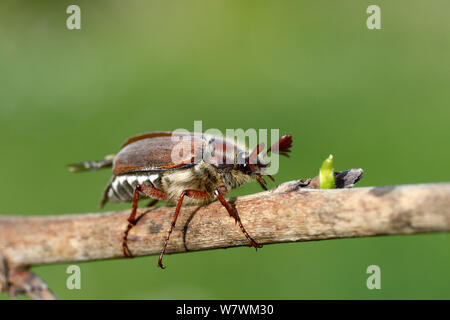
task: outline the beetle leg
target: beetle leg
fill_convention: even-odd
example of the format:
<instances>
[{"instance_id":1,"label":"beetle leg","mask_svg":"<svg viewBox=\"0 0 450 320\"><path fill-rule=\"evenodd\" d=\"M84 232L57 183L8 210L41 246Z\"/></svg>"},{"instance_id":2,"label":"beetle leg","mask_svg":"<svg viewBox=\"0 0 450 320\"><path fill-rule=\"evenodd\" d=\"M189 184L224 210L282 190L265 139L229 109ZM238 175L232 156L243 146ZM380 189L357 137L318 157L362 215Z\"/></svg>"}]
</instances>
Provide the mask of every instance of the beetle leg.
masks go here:
<instances>
[{"instance_id":1,"label":"beetle leg","mask_svg":"<svg viewBox=\"0 0 450 320\"><path fill-rule=\"evenodd\" d=\"M137 222L136 216L138 203L139 199L139 193L140 191L156 199L150 202L147 207L150 207L154 205L160 200L165 200L167 195L161 190L157 189L150 186L142 185L137 185L134 190L133 197L132 206L132 210L130 215L128 219L128 224L126 229L124 233L122 247L123 245L123 253L125 257L133 257L128 247L127 242L127 238L130 231L136 224Z\"/></svg>"},{"instance_id":2,"label":"beetle leg","mask_svg":"<svg viewBox=\"0 0 450 320\"><path fill-rule=\"evenodd\" d=\"M165 192L159 189L155 188L151 186L143 185L137 185L136 188L138 188L139 186L141 192L154 199L165 201L167 200L167 196Z\"/></svg>"},{"instance_id":3,"label":"beetle leg","mask_svg":"<svg viewBox=\"0 0 450 320\"><path fill-rule=\"evenodd\" d=\"M256 175L256 179L260 185L264 190L267 190L267 186L266 188L267 183L263 178L261 175Z\"/></svg>"},{"instance_id":4,"label":"beetle leg","mask_svg":"<svg viewBox=\"0 0 450 320\"><path fill-rule=\"evenodd\" d=\"M214 194L215 194L221 203L226 209L231 217L233 217L237 223L238 223L241 230L246 237L254 248L257 249L262 247L262 246L252 239L244 227L239 217L237 212L226 200L223 196L221 191L219 190L224 189L219 187L215 191L214 189Z\"/></svg>"},{"instance_id":5,"label":"beetle leg","mask_svg":"<svg viewBox=\"0 0 450 320\"><path fill-rule=\"evenodd\" d=\"M209 197L210 195L211 194L205 191L193 190L184 190L180 196L178 200L174 216L163 246L161 250L160 256L158 262L158 266L163 269L165 268L162 263L162 260L166 250L170 236L175 226L177 218L179 214L184 197L187 196L191 198L202 198Z\"/></svg>"},{"instance_id":6,"label":"beetle leg","mask_svg":"<svg viewBox=\"0 0 450 320\"><path fill-rule=\"evenodd\" d=\"M122 247L123 245L123 253L125 257L132 257L132 256L127 244L127 237L129 232L136 223L136 218L135 220L136 215L138 202L139 198L139 185L134 189L132 205L132 210L130 215L128 219L127 219L129 223L128 224L126 229L124 233Z\"/></svg>"}]
</instances>

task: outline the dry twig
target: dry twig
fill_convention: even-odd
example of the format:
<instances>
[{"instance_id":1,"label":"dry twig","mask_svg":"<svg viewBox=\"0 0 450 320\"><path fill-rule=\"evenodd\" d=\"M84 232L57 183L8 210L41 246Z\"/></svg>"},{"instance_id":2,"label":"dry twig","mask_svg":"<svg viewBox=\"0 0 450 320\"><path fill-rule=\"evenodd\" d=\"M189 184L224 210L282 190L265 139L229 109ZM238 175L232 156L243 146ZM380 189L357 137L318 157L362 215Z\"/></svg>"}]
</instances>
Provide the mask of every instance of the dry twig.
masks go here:
<instances>
[{"instance_id":1,"label":"dry twig","mask_svg":"<svg viewBox=\"0 0 450 320\"><path fill-rule=\"evenodd\" d=\"M262 244L383 235L450 231L450 183L409 185L385 187L375 187L348 189L362 176L362 169L353 169L337 175L336 186L345 189L317 190L317 179L290 181L268 191L250 195L230 200L236 207L246 228L255 240ZM0 267L0 290L12 289L20 292L33 293L29 283L34 280L33 288L37 287L41 289L39 294L34 293L34 297L47 298L52 296L40 279L31 279L29 275L18 277L18 272L28 272L27 267L34 265L116 258L122 258L122 236L130 210L112 212L56 216L30 217L4 216L0 218L0 261L2 254L7 267ZM247 240L218 202L199 208L187 206L183 208L167 249L168 253L202 250L248 245ZM141 217L136 227L129 233L128 244L134 256L158 254L170 223L174 209L169 207L139 210Z\"/></svg>"}]
</instances>

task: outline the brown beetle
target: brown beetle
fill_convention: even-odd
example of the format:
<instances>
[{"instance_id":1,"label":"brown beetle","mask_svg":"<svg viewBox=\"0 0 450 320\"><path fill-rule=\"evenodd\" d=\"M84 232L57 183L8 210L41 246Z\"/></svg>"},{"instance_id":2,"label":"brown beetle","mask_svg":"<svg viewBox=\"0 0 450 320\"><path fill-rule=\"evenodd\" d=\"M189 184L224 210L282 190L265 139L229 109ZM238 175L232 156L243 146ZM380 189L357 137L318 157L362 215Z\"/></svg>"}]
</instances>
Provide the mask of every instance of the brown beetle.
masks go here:
<instances>
[{"instance_id":1,"label":"brown beetle","mask_svg":"<svg viewBox=\"0 0 450 320\"><path fill-rule=\"evenodd\" d=\"M240 228L253 247L260 248L261 246L253 240L244 227L236 211L225 199L225 193L251 180L256 180L265 189L266 183L262 177L267 164L262 157L263 144L258 145L250 154L245 148L227 140L208 135L195 133L153 132L131 137L122 146L118 154L106 157L105 160L84 162L69 165L69 170L73 172L95 170L112 166L113 175L104 193L100 207L107 202L132 202L132 210L128 220L128 225L124 232L123 247L124 256L132 257L127 245L127 236L130 230L136 223L136 213L139 199L144 198L154 199L150 206L160 200L177 204L172 222L160 254L158 265L163 268L162 261L169 239L176 222L182 203L197 205L203 205L211 202L217 198L239 225ZM264 153L273 152L287 156L292 143L292 135L285 135ZM183 152L173 152L181 149Z\"/></svg>"}]
</instances>

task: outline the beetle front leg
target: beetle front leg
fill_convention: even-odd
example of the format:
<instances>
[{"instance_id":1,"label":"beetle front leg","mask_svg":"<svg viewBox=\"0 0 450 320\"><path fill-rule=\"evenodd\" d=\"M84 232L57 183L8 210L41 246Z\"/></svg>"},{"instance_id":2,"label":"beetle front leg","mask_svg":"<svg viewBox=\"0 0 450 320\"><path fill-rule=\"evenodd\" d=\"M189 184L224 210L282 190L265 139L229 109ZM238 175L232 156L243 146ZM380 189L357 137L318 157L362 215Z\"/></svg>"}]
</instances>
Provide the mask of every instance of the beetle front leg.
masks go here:
<instances>
[{"instance_id":1,"label":"beetle front leg","mask_svg":"<svg viewBox=\"0 0 450 320\"><path fill-rule=\"evenodd\" d=\"M132 256L127 244L127 238L130 231L136 224L137 222L136 216L138 203L139 199L139 192L142 192L151 197L157 198L151 201L147 207L150 207L154 205L160 200L165 200L167 195L161 190L157 189L150 186L141 185L137 185L134 190L133 197L132 206L132 210L130 215L128 219L128 224L126 229L124 232L122 247L123 247L123 253L125 257L131 258Z\"/></svg>"},{"instance_id":2,"label":"beetle front leg","mask_svg":"<svg viewBox=\"0 0 450 320\"><path fill-rule=\"evenodd\" d=\"M244 227L240 219L238 214L232 206L227 202L222 193L224 193L224 188L220 187L216 189L215 188L214 193L221 203L226 209L230 216L234 218L237 223L238 223L241 230L251 244L255 249L262 248L262 245L258 244L257 242L253 240Z\"/></svg>"}]
</instances>

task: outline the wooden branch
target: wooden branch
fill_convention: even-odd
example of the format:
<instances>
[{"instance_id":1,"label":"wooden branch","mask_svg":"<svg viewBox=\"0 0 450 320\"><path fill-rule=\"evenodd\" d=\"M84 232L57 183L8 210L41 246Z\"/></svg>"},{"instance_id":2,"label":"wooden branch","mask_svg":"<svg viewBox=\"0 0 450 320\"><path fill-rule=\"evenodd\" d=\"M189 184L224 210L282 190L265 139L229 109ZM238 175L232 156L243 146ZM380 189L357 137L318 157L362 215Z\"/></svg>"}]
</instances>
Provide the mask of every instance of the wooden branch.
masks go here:
<instances>
[{"instance_id":1,"label":"wooden branch","mask_svg":"<svg viewBox=\"0 0 450 320\"><path fill-rule=\"evenodd\" d=\"M272 190L228 200L236 206L244 226L254 239L263 244L383 235L406 234L450 231L450 183L409 185L348 189L314 190L317 185L316 180L299 180L285 183ZM2 254L8 270L24 270L31 265L116 258L122 258L122 238L130 210L113 212L35 217L4 216L0 218L0 292L2 287L1 278L1 266ZM168 253L202 250L248 245L247 240L221 205L216 202L201 208L187 206L183 208L167 248ZM140 209L141 218L129 234L128 241L129 247L134 256L159 254L174 211L174 207L161 207L152 209ZM353 183L344 185L338 179L335 185L350 186L361 178L353 176ZM349 178L351 171L344 172Z\"/></svg>"},{"instance_id":2,"label":"wooden branch","mask_svg":"<svg viewBox=\"0 0 450 320\"><path fill-rule=\"evenodd\" d=\"M382 235L450 231L450 184L407 185L403 186L330 190L305 190L288 183L270 191L241 197L235 203L243 224L254 238L262 244ZM76 261L85 261L123 257L121 241L130 210L90 214L35 217L0 217L0 249L10 266L24 266ZM247 241L240 230L219 203L215 202L205 207L184 207L167 249L167 253L203 250L248 245ZM129 246L134 256L158 254L170 225L174 207L160 207L152 210L140 209L140 214L145 213L130 233L128 240Z\"/></svg>"}]
</instances>

